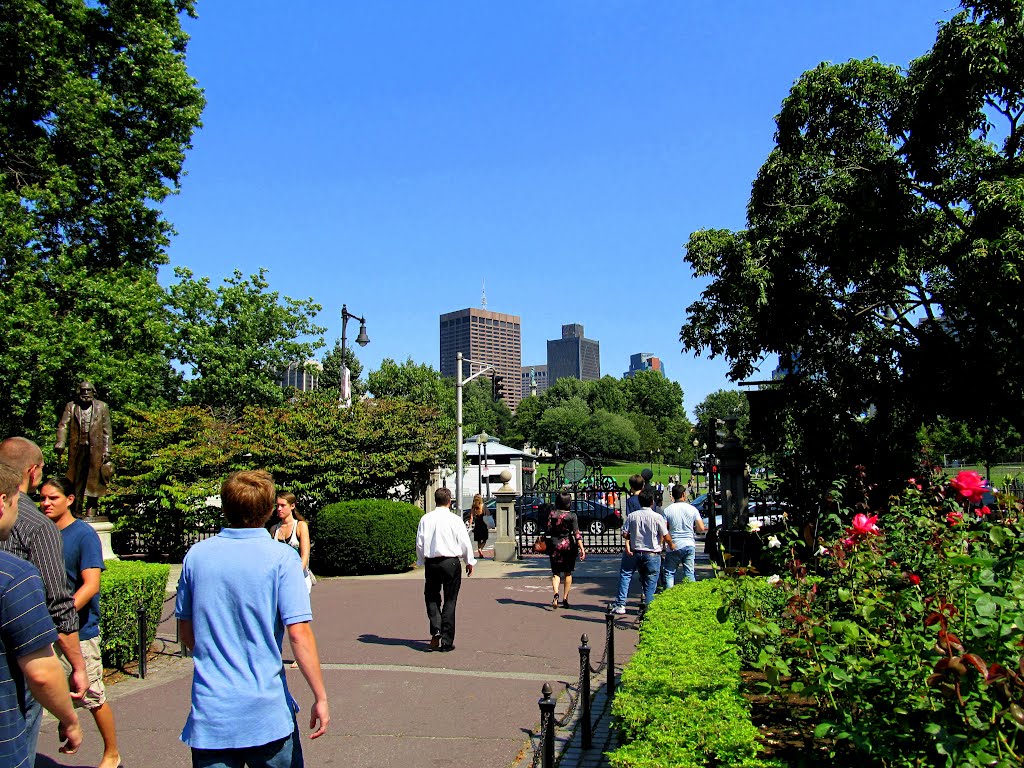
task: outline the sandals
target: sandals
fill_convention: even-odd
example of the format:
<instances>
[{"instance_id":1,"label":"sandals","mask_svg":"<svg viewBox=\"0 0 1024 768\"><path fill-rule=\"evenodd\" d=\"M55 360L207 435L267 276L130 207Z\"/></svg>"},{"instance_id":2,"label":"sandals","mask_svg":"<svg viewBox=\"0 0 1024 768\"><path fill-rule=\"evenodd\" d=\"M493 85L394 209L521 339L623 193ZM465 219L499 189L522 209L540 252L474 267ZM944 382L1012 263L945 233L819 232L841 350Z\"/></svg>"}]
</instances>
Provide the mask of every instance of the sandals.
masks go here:
<instances>
[{"instance_id":1,"label":"sandals","mask_svg":"<svg viewBox=\"0 0 1024 768\"><path fill-rule=\"evenodd\" d=\"M570 607L570 604L567 598L563 598L561 602L562 607L566 608Z\"/></svg>"},{"instance_id":2,"label":"sandals","mask_svg":"<svg viewBox=\"0 0 1024 768\"><path fill-rule=\"evenodd\" d=\"M553 609L557 609L559 606L559 599L557 594L555 594L552 599L551 606Z\"/></svg>"}]
</instances>

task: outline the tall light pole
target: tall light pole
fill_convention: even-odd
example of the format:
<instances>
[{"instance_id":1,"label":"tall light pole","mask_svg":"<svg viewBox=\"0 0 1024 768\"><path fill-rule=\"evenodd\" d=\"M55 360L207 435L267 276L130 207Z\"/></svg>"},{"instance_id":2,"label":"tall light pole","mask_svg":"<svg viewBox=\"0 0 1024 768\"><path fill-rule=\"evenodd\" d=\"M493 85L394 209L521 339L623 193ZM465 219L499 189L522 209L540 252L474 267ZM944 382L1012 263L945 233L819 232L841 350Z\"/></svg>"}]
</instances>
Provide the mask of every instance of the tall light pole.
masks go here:
<instances>
[{"instance_id":1,"label":"tall light pole","mask_svg":"<svg viewBox=\"0 0 1024 768\"><path fill-rule=\"evenodd\" d=\"M347 305L343 304L341 316L342 320L341 349L341 367L339 387L339 403L347 408L351 403L351 389L350 374L347 364L346 356L347 340L346 334L348 319L359 320L361 326L355 342L364 348L370 340L366 332L366 319L351 313L347 310Z\"/></svg>"},{"instance_id":2,"label":"tall light pole","mask_svg":"<svg viewBox=\"0 0 1024 768\"><path fill-rule=\"evenodd\" d=\"M477 436L478 454L478 494L483 494L483 479L484 467L487 461L486 449L489 438L487 432L482 432ZM487 483L488 497L489 495L489 478Z\"/></svg>"}]
</instances>

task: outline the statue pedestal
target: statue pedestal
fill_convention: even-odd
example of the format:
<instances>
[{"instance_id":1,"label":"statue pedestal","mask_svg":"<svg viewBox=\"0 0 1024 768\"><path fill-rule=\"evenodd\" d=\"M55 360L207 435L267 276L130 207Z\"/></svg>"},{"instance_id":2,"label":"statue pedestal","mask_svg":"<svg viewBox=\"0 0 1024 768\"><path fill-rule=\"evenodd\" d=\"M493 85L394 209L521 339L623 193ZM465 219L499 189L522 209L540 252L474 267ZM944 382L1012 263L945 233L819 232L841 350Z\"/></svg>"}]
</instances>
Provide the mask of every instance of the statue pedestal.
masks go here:
<instances>
[{"instance_id":1,"label":"statue pedestal","mask_svg":"<svg viewBox=\"0 0 1024 768\"><path fill-rule=\"evenodd\" d=\"M85 518L85 522L90 525L97 534L100 540L102 549L102 556L104 560L114 560L118 559L114 553L111 546L111 533L113 526L105 516L96 516L98 517Z\"/></svg>"}]
</instances>

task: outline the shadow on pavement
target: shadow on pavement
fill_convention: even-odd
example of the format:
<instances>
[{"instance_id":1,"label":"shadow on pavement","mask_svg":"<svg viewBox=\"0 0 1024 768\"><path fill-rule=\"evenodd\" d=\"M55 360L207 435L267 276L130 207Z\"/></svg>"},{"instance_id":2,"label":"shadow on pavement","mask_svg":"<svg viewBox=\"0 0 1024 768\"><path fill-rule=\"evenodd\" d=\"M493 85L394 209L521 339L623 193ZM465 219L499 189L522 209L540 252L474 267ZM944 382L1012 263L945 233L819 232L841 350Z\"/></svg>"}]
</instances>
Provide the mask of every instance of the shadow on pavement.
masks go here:
<instances>
[{"instance_id":1,"label":"shadow on pavement","mask_svg":"<svg viewBox=\"0 0 1024 768\"><path fill-rule=\"evenodd\" d=\"M391 646L401 646L406 647L423 652L430 652L429 641L425 641L417 639L383 637L373 634L361 634L358 638L358 642L378 645Z\"/></svg>"}]
</instances>

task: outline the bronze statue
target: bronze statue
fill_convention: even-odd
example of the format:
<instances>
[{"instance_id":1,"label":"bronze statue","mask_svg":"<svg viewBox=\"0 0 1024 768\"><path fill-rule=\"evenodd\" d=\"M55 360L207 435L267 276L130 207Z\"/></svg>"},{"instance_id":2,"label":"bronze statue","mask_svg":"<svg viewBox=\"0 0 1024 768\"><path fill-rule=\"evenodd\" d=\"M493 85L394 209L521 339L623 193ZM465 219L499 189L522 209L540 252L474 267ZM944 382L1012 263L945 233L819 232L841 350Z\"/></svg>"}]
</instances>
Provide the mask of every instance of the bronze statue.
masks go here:
<instances>
[{"instance_id":1,"label":"bronze statue","mask_svg":"<svg viewBox=\"0 0 1024 768\"><path fill-rule=\"evenodd\" d=\"M89 381L79 383L77 399L67 403L57 427L55 450L59 461L67 443L68 450L68 465L66 476L74 483L75 489L75 513L91 516L95 513L98 498L106 494L106 486L111 474L111 424L108 406L103 402L94 398L95 389Z\"/></svg>"}]
</instances>

